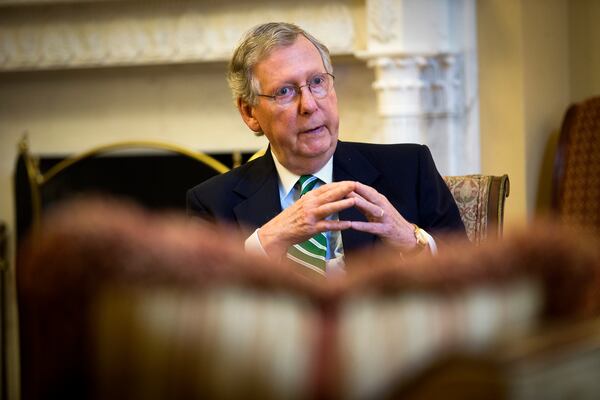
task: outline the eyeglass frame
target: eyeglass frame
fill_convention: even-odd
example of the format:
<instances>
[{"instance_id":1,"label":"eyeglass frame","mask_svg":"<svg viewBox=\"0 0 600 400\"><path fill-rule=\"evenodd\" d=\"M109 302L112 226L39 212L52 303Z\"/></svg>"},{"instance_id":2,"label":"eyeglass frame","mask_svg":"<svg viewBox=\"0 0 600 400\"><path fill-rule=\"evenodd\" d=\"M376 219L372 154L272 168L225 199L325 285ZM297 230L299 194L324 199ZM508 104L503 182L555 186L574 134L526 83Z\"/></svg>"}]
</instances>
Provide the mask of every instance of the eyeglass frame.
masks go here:
<instances>
[{"instance_id":1,"label":"eyeglass frame","mask_svg":"<svg viewBox=\"0 0 600 400\"><path fill-rule=\"evenodd\" d=\"M319 99L325 98L331 91L334 85L335 80L335 76L327 71L322 73L314 74L309 80L314 78L318 76L325 76L327 75L331 77L331 83L326 92L323 96L315 96L308 81L303 85L296 85L292 84L281 86L275 90L278 90L284 87L293 87L296 91L296 95L291 98L289 102L281 103L277 99L282 97L281 95L277 96L278 95L257 94L257 96L262 97L266 97L271 99L279 104L289 104L297 98L302 93L301 89L308 86L308 89L313 96Z\"/></svg>"}]
</instances>

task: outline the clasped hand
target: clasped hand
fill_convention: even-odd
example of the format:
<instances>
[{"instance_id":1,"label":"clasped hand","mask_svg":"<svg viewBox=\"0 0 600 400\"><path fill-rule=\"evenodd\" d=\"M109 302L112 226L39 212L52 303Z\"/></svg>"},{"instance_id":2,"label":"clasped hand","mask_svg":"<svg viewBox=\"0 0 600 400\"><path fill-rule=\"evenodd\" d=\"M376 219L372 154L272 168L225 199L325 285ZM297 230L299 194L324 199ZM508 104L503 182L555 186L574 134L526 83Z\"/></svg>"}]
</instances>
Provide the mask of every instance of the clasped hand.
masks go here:
<instances>
[{"instance_id":1,"label":"clasped hand","mask_svg":"<svg viewBox=\"0 0 600 400\"><path fill-rule=\"evenodd\" d=\"M403 250L412 249L416 244L413 226L399 213L386 197L373 188L358 182L350 181L342 181L323 185L309 192L264 225L260 229L258 233L261 244L266 252L276 258L283 257L292 244L303 242L319 232L353 229L374 234L382 238L385 242L397 246ZM339 221L325 219L332 214L336 213L354 206L365 215L367 221Z\"/></svg>"}]
</instances>

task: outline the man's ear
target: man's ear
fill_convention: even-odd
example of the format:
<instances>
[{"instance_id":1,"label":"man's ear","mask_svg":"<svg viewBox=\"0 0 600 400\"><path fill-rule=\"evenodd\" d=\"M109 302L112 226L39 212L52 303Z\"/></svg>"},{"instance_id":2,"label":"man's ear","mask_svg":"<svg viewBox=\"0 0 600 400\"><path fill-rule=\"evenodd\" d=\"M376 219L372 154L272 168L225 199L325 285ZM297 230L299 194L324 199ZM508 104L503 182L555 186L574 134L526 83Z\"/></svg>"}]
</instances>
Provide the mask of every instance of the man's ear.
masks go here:
<instances>
[{"instance_id":1,"label":"man's ear","mask_svg":"<svg viewBox=\"0 0 600 400\"><path fill-rule=\"evenodd\" d=\"M238 109L243 119L246 124L252 131L257 132L263 132L258 121L254 115L254 106L251 105L245 102L240 98L238 98L237 103Z\"/></svg>"}]
</instances>

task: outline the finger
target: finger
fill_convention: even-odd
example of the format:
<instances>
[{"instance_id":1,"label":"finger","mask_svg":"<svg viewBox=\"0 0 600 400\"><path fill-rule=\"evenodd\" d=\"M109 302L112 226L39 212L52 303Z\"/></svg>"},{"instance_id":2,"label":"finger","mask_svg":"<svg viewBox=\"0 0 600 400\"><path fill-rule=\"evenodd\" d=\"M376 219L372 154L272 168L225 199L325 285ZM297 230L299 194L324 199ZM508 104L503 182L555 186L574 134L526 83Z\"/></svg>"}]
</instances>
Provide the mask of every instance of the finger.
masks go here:
<instances>
[{"instance_id":1,"label":"finger","mask_svg":"<svg viewBox=\"0 0 600 400\"><path fill-rule=\"evenodd\" d=\"M330 215L355 206L356 199L352 198L346 198L344 199L324 204L318 207L315 211L315 216L320 219L323 219Z\"/></svg>"},{"instance_id":2,"label":"finger","mask_svg":"<svg viewBox=\"0 0 600 400\"><path fill-rule=\"evenodd\" d=\"M356 191L354 191L350 192L347 196L347 197L358 198L364 199L364 197L363 197L355 192Z\"/></svg>"},{"instance_id":3,"label":"finger","mask_svg":"<svg viewBox=\"0 0 600 400\"><path fill-rule=\"evenodd\" d=\"M339 231L348 229L352 227L352 222L350 221L325 220L324 220L323 220L318 223L315 226L318 232L335 231Z\"/></svg>"},{"instance_id":4,"label":"finger","mask_svg":"<svg viewBox=\"0 0 600 400\"><path fill-rule=\"evenodd\" d=\"M311 194L311 192L320 204L330 203L331 202L342 199L354 190L355 182L349 181L344 181L340 182L335 182L328 184L322 186L308 193Z\"/></svg>"},{"instance_id":5,"label":"finger","mask_svg":"<svg viewBox=\"0 0 600 400\"><path fill-rule=\"evenodd\" d=\"M340 181L336 182L333 182L325 184L322 185L315 189L310 192L314 193L321 194L325 193L329 191L335 190L340 188L353 187L355 186L355 182L351 181Z\"/></svg>"},{"instance_id":6,"label":"finger","mask_svg":"<svg viewBox=\"0 0 600 400\"><path fill-rule=\"evenodd\" d=\"M305 235L300 237L296 237L295 240L303 241L308 239L316 234L321 232L334 231L340 231L350 229L352 225L351 221L327 220L322 220L314 224L310 232L305 232Z\"/></svg>"},{"instance_id":7,"label":"finger","mask_svg":"<svg viewBox=\"0 0 600 400\"><path fill-rule=\"evenodd\" d=\"M353 191L347 195L347 197L356 199L358 204L359 202L364 205L364 204L369 203L381 209L379 206L369 201L359 194ZM373 213L378 215L382 213L379 210L375 210L378 212Z\"/></svg>"},{"instance_id":8,"label":"finger","mask_svg":"<svg viewBox=\"0 0 600 400\"><path fill-rule=\"evenodd\" d=\"M374 218L381 218L384 216L385 212L383 208L375 204L370 202L360 195L355 192L351 192L348 196L356 199L356 206L361 212L367 216L370 216Z\"/></svg>"},{"instance_id":9,"label":"finger","mask_svg":"<svg viewBox=\"0 0 600 400\"><path fill-rule=\"evenodd\" d=\"M355 230L373 234L378 235L383 235L386 231L384 223L374 222L355 221L351 221L351 228Z\"/></svg>"},{"instance_id":10,"label":"finger","mask_svg":"<svg viewBox=\"0 0 600 400\"><path fill-rule=\"evenodd\" d=\"M383 208L366 200L362 196L358 195L355 199L356 204L355 205L365 216L375 218L382 218L385 214Z\"/></svg>"},{"instance_id":11,"label":"finger","mask_svg":"<svg viewBox=\"0 0 600 400\"><path fill-rule=\"evenodd\" d=\"M360 195L367 200L371 202L376 204L380 204L383 200L384 196L380 194L377 190L367 185L363 184L359 182L356 182L355 187L355 192Z\"/></svg>"}]
</instances>

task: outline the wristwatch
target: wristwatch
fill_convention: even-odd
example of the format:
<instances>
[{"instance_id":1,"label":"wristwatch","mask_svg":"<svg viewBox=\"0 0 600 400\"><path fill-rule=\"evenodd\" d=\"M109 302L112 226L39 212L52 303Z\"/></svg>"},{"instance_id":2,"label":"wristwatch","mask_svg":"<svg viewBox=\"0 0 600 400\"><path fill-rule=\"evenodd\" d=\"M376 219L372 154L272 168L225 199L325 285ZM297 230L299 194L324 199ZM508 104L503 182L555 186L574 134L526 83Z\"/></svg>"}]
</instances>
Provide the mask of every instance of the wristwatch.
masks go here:
<instances>
[{"instance_id":1,"label":"wristwatch","mask_svg":"<svg viewBox=\"0 0 600 400\"><path fill-rule=\"evenodd\" d=\"M428 246L429 242L424 230L419 227L415 224L412 224L414 228L414 233L416 240L417 244L417 248L422 249L423 249Z\"/></svg>"}]
</instances>

